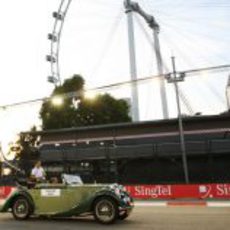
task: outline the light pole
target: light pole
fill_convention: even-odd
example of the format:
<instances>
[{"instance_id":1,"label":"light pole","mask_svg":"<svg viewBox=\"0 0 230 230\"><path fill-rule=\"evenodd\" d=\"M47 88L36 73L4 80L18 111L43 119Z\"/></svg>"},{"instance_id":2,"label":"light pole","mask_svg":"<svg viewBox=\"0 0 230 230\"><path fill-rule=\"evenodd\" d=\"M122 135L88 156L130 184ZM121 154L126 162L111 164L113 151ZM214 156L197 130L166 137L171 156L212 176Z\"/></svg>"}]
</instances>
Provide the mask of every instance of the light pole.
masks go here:
<instances>
[{"instance_id":1,"label":"light pole","mask_svg":"<svg viewBox=\"0 0 230 230\"><path fill-rule=\"evenodd\" d=\"M175 63L175 57L171 57L172 63L173 72L165 77L167 79L169 83L173 83L175 88L176 100L178 117L178 121L180 140L180 146L182 154L182 158L183 166L185 181L188 185L189 181L189 176L187 160L186 149L184 135L183 121L182 118L180 102L178 84L178 82L183 81L184 81L184 74L177 75Z\"/></svg>"}]
</instances>

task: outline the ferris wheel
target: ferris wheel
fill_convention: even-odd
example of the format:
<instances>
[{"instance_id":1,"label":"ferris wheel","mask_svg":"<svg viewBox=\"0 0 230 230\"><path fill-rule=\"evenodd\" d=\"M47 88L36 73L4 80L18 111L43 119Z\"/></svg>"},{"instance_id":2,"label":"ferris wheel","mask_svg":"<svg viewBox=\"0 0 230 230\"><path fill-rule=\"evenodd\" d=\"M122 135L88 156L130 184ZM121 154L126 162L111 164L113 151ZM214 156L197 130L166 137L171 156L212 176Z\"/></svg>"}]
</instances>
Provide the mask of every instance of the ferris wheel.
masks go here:
<instances>
[{"instance_id":1,"label":"ferris wheel","mask_svg":"<svg viewBox=\"0 0 230 230\"><path fill-rule=\"evenodd\" d=\"M158 25L155 20L156 15L156 20L164 26L166 33L161 37L163 42L169 44L164 50L169 47L173 47L183 58L186 62L190 63L190 59L188 59L181 49L176 39L181 39L182 43L184 41L185 49L188 45L187 39L194 41L194 37L188 36L186 32L176 34L175 39L171 39L172 36L166 36L168 31L171 35L171 30L177 30L177 27L173 26L173 20L170 20L171 16L170 17L163 13L163 20L158 19L158 15L154 13L154 17L150 14L146 13L137 2L130 0L124 0L120 2L124 2L123 15L127 15L129 28L128 29L128 34L130 53L130 73L131 77L130 84L132 91L132 108L131 106L133 117L139 112L133 110L138 109L138 92L136 84L140 82L137 78L137 73L135 73L135 50L134 37L132 34L132 26L130 22L131 20L136 20L136 23L142 33L155 53L156 59L154 65L158 64L153 68L158 69L158 77L161 76L162 83L169 83L167 78L169 71L166 64L167 64L161 55L160 46L158 38ZM50 65L50 72L48 77L48 81L56 86L61 85L62 81L60 67L60 45L63 28L66 16L71 4L72 0L60 0L58 8L52 15L54 19L54 22L52 32L47 35L50 43L50 50L46 58ZM186 72L186 77L198 74L203 71L210 72L226 70L227 71L230 67L229 63L228 65L220 65L208 68L198 68L183 71L183 76ZM191 115L195 114L195 110L192 105L191 101L183 90L184 89L179 89L180 98L187 113ZM168 118L167 99L166 90L162 85L161 89L162 111L164 118ZM222 104L225 104L225 100L216 93L216 89L207 83L207 86L212 94L218 97ZM143 22L147 23L151 29L153 29L151 37L144 26ZM117 22L112 25L113 32L108 35L110 39L115 32L118 24ZM98 58L104 57L105 52L103 48L102 55ZM197 33L201 38L206 37L201 35L197 31ZM142 23L140 16L145 19ZM229 91L229 83L226 91ZM105 4L105 2L101 1L101 4ZM186 22L190 23L189 18ZM102 62L100 59L97 64ZM194 51L189 53L193 55ZM106 43L106 51L108 47ZM113 84L110 88L114 88ZM228 103L228 109L230 106L228 101ZM141 2L145 4L144 0ZM171 26L171 21L172 23L172 29ZM162 70L164 66L164 71ZM193 19L192 23L194 23Z\"/></svg>"},{"instance_id":2,"label":"ferris wheel","mask_svg":"<svg viewBox=\"0 0 230 230\"><path fill-rule=\"evenodd\" d=\"M46 60L50 63L50 74L48 77L48 82L52 83L56 86L61 84L60 67L59 61L60 45L61 38L62 32L63 27L68 10L72 1L73 0L61 0L60 4L57 11L53 12L52 17L53 15L54 21L52 33L48 33L48 38L50 41L50 53L46 56Z\"/></svg>"}]
</instances>

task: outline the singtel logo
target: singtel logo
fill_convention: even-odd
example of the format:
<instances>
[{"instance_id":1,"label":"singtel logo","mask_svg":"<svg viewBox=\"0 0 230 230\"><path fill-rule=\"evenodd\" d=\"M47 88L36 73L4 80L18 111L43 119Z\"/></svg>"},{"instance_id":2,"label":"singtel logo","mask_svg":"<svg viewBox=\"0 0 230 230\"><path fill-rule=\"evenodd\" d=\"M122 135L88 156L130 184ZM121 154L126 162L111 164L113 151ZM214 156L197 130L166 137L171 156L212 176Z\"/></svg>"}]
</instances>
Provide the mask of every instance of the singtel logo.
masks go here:
<instances>
[{"instance_id":1,"label":"singtel logo","mask_svg":"<svg viewBox=\"0 0 230 230\"><path fill-rule=\"evenodd\" d=\"M161 185L152 187L139 186L135 186L135 195L138 196L146 196L150 197L155 198L163 196L171 196L172 194L171 187L170 185L166 186L162 186Z\"/></svg>"},{"instance_id":2,"label":"singtel logo","mask_svg":"<svg viewBox=\"0 0 230 230\"><path fill-rule=\"evenodd\" d=\"M225 195L229 196L230 194L230 185L224 184L217 184L216 187L217 191L217 195L222 196L227 196Z\"/></svg>"}]
</instances>

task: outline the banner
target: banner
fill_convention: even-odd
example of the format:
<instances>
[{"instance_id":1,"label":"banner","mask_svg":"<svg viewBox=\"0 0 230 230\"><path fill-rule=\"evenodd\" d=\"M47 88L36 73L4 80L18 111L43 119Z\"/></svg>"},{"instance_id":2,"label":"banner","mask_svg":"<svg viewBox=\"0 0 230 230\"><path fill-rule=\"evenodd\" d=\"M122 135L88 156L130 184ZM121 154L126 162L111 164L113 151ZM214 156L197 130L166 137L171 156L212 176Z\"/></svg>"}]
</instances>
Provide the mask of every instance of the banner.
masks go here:
<instances>
[{"instance_id":1,"label":"banner","mask_svg":"<svg viewBox=\"0 0 230 230\"><path fill-rule=\"evenodd\" d=\"M230 184L194 184L192 185L127 185L125 186L127 190L133 198L140 199L181 199L185 198L200 199L230 199ZM5 186L0 186L0 200L6 199L15 189L15 187Z\"/></svg>"},{"instance_id":2,"label":"banner","mask_svg":"<svg viewBox=\"0 0 230 230\"><path fill-rule=\"evenodd\" d=\"M133 198L142 199L175 199L186 198L205 199L209 199L207 198L214 199L229 199L230 197L230 184L195 184L191 185L129 185L125 186L127 190L131 195Z\"/></svg>"}]
</instances>

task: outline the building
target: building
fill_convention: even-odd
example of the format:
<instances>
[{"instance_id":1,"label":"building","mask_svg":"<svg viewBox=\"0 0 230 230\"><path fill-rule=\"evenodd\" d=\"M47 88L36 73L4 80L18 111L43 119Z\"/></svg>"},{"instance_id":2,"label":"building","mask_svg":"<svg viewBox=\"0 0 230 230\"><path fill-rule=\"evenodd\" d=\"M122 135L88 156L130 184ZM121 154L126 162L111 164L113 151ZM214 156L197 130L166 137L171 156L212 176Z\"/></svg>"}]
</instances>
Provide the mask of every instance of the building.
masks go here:
<instances>
[{"instance_id":1,"label":"building","mask_svg":"<svg viewBox=\"0 0 230 230\"><path fill-rule=\"evenodd\" d=\"M164 120L132 123L127 123L86 127L74 128L36 132L22 133L26 140L27 136L39 137L40 141L38 149L40 158L43 162L49 175L59 175L63 172L76 173L81 175L86 182L116 182L128 184L184 183L184 175L177 119ZM190 182L193 183L230 182L230 114L224 114L217 116L204 116L184 117L183 121Z\"/></svg>"}]
</instances>

